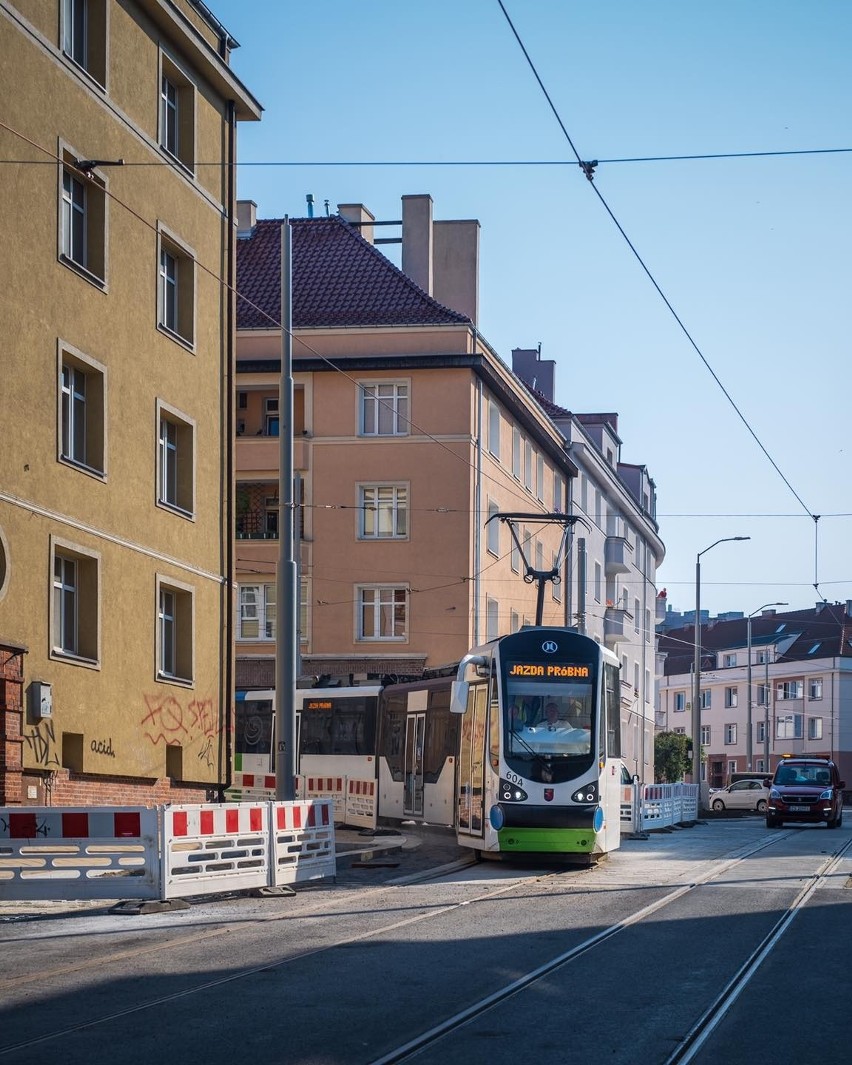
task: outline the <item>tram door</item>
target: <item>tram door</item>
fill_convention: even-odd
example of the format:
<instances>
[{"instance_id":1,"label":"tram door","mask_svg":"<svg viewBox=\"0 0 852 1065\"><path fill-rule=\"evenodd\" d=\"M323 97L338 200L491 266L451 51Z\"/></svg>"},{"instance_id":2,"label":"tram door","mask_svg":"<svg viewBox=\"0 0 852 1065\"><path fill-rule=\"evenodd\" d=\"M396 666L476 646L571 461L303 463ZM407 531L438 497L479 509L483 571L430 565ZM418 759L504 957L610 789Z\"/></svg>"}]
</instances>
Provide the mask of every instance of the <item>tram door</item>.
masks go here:
<instances>
[{"instance_id":1,"label":"tram door","mask_svg":"<svg viewBox=\"0 0 852 1065\"><path fill-rule=\"evenodd\" d=\"M458 834L482 837L484 830L484 810L485 754L488 686L483 683L470 688L467 709L463 717L458 772Z\"/></svg>"},{"instance_id":2,"label":"tram door","mask_svg":"<svg viewBox=\"0 0 852 1065\"><path fill-rule=\"evenodd\" d=\"M404 786L403 813L407 816L423 817L424 809L424 770L425 712L408 713L406 716Z\"/></svg>"}]
</instances>

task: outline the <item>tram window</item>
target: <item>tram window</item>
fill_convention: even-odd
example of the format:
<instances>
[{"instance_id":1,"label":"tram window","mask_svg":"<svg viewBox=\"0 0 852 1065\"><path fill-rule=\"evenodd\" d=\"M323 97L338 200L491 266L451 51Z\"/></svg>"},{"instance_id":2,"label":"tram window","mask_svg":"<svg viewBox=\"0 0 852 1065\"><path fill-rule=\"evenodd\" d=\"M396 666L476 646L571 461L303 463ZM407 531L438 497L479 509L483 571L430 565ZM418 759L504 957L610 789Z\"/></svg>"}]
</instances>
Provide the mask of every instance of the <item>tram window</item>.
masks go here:
<instances>
[{"instance_id":1,"label":"tram window","mask_svg":"<svg viewBox=\"0 0 852 1065\"><path fill-rule=\"evenodd\" d=\"M424 753L424 781L428 783L436 782L445 766L447 757L455 755L458 749L459 737L459 715L451 714L449 706L451 691L447 688L430 692L428 704Z\"/></svg>"},{"instance_id":2,"label":"tram window","mask_svg":"<svg viewBox=\"0 0 852 1065\"><path fill-rule=\"evenodd\" d=\"M618 668L606 662L604 666L605 704L606 738L606 753L608 757L620 757L621 753L620 698L620 685Z\"/></svg>"},{"instance_id":3,"label":"tram window","mask_svg":"<svg viewBox=\"0 0 852 1065\"><path fill-rule=\"evenodd\" d=\"M385 697L382 725L382 749L381 753L385 759L393 779L398 782L404 779L404 748L406 717L407 698L405 694Z\"/></svg>"},{"instance_id":4,"label":"tram window","mask_svg":"<svg viewBox=\"0 0 852 1065\"><path fill-rule=\"evenodd\" d=\"M372 753L375 741L376 697L349 697L345 699L323 699L323 706L313 707L306 700L301 715L301 753L308 755L363 755Z\"/></svg>"},{"instance_id":5,"label":"tram window","mask_svg":"<svg viewBox=\"0 0 852 1065\"><path fill-rule=\"evenodd\" d=\"M235 754L270 754L272 746L272 727L273 715L271 698L263 700L240 700L235 705Z\"/></svg>"}]
</instances>

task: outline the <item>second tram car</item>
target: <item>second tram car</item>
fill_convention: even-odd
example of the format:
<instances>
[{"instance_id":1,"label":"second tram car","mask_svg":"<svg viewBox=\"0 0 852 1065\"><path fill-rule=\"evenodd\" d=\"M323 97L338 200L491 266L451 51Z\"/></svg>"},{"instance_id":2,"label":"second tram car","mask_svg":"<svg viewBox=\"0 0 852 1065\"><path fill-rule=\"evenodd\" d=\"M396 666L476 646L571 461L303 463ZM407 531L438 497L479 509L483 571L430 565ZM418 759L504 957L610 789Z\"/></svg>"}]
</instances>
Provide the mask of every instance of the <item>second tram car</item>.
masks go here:
<instances>
[{"instance_id":1,"label":"second tram car","mask_svg":"<svg viewBox=\"0 0 852 1065\"><path fill-rule=\"evenodd\" d=\"M453 691L453 710L461 715L462 726L457 785L457 830L459 844L492 854L543 853L597 857L620 846L620 801L621 777L619 664L614 655L586 636L562 628L530 627L471 650L460 663Z\"/></svg>"}]
</instances>

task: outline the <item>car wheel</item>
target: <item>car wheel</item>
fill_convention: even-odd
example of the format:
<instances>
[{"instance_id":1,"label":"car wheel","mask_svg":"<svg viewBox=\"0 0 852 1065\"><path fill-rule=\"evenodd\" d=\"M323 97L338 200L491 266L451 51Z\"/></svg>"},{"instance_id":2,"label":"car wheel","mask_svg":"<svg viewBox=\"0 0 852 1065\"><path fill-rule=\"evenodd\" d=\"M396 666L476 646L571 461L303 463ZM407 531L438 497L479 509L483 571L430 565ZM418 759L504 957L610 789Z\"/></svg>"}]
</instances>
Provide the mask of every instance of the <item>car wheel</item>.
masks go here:
<instances>
[{"instance_id":1,"label":"car wheel","mask_svg":"<svg viewBox=\"0 0 852 1065\"><path fill-rule=\"evenodd\" d=\"M835 829L839 827L840 822L839 822L838 818L830 818L827 822L827 828L831 829Z\"/></svg>"},{"instance_id":2,"label":"car wheel","mask_svg":"<svg viewBox=\"0 0 852 1065\"><path fill-rule=\"evenodd\" d=\"M779 827L781 823L778 819L770 817L766 817L766 828L770 829Z\"/></svg>"},{"instance_id":3,"label":"car wheel","mask_svg":"<svg viewBox=\"0 0 852 1065\"><path fill-rule=\"evenodd\" d=\"M838 814L837 825L838 827L842 826L843 814L842 808Z\"/></svg>"},{"instance_id":4,"label":"car wheel","mask_svg":"<svg viewBox=\"0 0 852 1065\"><path fill-rule=\"evenodd\" d=\"M721 811L725 809L724 801L717 799L712 802L712 809L715 811Z\"/></svg>"},{"instance_id":5,"label":"car wheel","mask_svg":"<svg viewBox=\"0 0 852 1065\"><path fill-rule=\"evenodd\" d=\"M757 812L761 813L765 811L767 805L766 800L763 799L758 801L756 808Z\"/></svg>"}]
</instances>

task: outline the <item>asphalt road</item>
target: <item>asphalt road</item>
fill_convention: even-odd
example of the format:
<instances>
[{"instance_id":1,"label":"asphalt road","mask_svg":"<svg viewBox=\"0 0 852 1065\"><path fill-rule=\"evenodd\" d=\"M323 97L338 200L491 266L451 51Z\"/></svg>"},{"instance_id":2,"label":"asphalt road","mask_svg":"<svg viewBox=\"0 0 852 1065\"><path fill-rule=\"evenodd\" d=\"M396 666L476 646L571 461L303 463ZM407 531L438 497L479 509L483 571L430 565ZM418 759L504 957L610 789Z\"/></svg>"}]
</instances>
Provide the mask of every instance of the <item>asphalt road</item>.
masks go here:
<instances>
[{"instance_id":1,"label":"asphalt road","mask_svg":"<svg viewBox=\"0 0 852 1065\"><path fill-rule=\"evenodd\" d=\"M230 898L200 901L187 910L140 916L118 915L101 908L0 905L0 1062L112 1062L145 1065L163 1059L219 1065L240 1058L285 1065L357 1065L406 1059L397 1049L415 1041L419 1063L534 1062L538 1065L655 1065L669 1061L698 1020L775 929L803 889L813 890L691 1059L703 1063L849 1061L850 1036L846 1012L839 1005L852 955L852 837L847 829L791 828L769 833L759 818L736 818L630 841L594 870L464 862L450 835L407 831L402 841L340 834L337 883L311 884L288 898Z\"/></svg>"}]
</instances>

